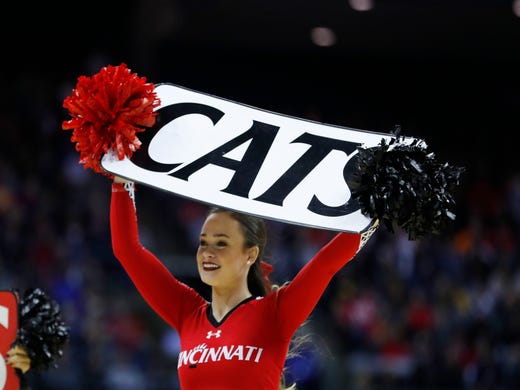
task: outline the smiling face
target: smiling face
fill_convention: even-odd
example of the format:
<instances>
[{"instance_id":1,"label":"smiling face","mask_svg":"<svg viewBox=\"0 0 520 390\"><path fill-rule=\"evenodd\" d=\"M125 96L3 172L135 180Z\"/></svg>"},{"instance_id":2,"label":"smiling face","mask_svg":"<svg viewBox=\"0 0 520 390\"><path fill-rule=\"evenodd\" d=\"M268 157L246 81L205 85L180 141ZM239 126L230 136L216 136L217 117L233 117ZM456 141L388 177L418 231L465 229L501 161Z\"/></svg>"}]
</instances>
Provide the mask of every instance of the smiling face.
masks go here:
<instances>
[{"instance_id":1,"label":"smiling face","mask_svg":"<svg viewBox=\"0 0 520 390\"><path fill-rule=\"evenodd\" d=\"M212 287L229 288L233 289L247 286L247 275L251 264L255 261L257 254L257 247L246 248L244 236L240 223L227 212L218 212L208 216L201 230L199 246L197 252L197 264L199 273L202 281ZM247 263L249 258L250 264Z\"/></svg>"}]
</instances>

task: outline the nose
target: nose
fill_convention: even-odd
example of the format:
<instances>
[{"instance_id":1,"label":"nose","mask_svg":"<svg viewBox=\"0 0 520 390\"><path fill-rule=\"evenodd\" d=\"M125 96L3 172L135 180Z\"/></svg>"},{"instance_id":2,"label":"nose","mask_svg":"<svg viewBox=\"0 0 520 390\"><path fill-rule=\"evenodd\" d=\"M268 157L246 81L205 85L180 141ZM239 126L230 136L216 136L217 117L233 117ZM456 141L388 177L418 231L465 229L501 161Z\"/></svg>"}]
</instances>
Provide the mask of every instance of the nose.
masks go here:
<instances>
[{"instance_id":1,"label":"nose","mask_svg":"<svg viewBox=\"0 0 520 390\"><path fill-rule=\"evenodd\" d=\"M209 259L214 257L215 256L213 251L208 248L203 248L205 249L201 249L201 254L203 259Z\"/></svg>"}]
</instances>

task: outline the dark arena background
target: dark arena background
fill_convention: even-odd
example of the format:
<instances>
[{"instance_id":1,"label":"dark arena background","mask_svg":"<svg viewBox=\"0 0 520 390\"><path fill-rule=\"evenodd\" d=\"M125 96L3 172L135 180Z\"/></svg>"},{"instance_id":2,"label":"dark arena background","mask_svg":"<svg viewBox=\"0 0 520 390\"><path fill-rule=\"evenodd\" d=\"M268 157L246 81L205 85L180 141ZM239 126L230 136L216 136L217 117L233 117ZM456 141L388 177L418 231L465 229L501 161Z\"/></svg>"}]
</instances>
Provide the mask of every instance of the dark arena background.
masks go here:
<instances>
[{"instance_id":1,"label":"dark arena background","mask_svg":"<svg viewBox=\"0 0 520 390\"><path fill-rule=\"evenodd\" d=\"M444 234L412 242L401 231L391 234L381 229L354 261L337 274L302 331L310 335L312 341L288 362L288 380L296 380L299 390L520 389L520 178L518 140L520 125L520 0L411 0L235 1L138 0L115 2L92 1L66 4L14 2L2 14L1 33L0 178L0 290L40 288L60 304L63 318L70 327L70 341L56 367L43 372L29 371L25 378L33 390L89 389L106 390L177 389L176 360L179 348L177 336L143 301L112 255L109 228L110 180L81 167L69 133L61 130L61 122L69 117L61 105L80 75L96 74L102 66L124 64L153 83L168 82L272 111L337 125L389 133L399 124L404 135L425 139L437 158L466 168L457 196L457 219ZM198 231L206 208L202 205L141 186L136 194L143 242L181 279L201 289L194 261ZM269 254L275 266L274 280L281 283L289 279L333 234L272 222Z\"/></svg>"}]
</instances>

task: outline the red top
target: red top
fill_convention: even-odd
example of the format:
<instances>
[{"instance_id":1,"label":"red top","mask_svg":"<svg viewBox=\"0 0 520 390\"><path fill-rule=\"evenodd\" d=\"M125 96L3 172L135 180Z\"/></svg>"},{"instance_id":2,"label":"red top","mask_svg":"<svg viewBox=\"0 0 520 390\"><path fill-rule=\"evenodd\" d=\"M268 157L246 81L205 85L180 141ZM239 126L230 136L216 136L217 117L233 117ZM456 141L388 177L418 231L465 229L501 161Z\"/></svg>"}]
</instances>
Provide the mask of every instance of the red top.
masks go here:
<instances>
[{"instance_id":1,"label":"red top","mask_svg":"<svg viewBox=\"0 0 520 390\"><path fill-rule=\"evenodd\" d=\"M211 390L253 389L277 390L291 339L295 331L308 318L334 274L342 268L356 253L360 244L360 234L339 233L317 253L315 257L303 267L291 282L265 297L251 298L240 303L219 322L212 315L211 304L192 288L177 280L162 263L139 242L137 219L133 203L122 185L114 183L112 187L110 218L114 253L145 300L160 316L178 332L181 344L181 350L178 361L178 372L182 389Z\"/></svg>"}]
</instances>

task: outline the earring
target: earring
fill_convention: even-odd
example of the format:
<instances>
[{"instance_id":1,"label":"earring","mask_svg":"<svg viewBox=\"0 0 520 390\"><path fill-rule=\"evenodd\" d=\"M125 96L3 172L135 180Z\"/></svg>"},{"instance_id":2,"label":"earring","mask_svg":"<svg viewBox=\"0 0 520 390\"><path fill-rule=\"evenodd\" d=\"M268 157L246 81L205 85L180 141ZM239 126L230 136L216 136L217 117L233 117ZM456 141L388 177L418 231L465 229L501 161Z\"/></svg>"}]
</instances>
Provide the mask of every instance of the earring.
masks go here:
<instances>
[{"instance_id":1,"label":"earring","mask_svg":"<svg viewBox=\"0 0 520 390\"><path fill-rule=\"evenodd\" d=\"M251 262L248 258L247 263L248 265L252 263Z\"/></svg>"}]
</instances>

